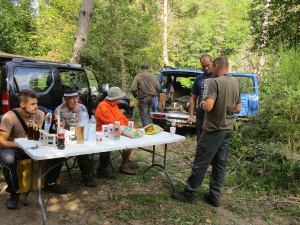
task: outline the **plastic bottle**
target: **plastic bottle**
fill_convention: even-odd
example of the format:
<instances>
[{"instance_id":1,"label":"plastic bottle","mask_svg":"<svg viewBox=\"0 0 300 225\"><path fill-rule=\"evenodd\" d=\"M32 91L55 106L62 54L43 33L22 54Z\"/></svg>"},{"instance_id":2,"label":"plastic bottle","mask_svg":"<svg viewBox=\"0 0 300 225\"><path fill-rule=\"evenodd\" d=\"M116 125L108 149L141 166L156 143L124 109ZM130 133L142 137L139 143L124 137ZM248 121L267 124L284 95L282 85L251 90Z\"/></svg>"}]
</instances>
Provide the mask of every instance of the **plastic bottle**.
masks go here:
<instances>
[{"instance_id":1,"label":"plastic bottle","mask_svg":"<svg viewBox=\"0 0 300 225\"><path fill-rule=\"evenodd\" d=\"M75 140L76 128L76 127L78 124L78 120L76 118L76 113L74 112L72 112L72 116L69 122L71 137L72 140Z\"/></svg>"},{"instance_id":2,"label":"plastic bottle","mask_svg":"<svg viewBox=\"0 0 300 225\"><path fill-rule=\"evenodd\" d=\"M65 149L65 143L64 145L65 140L64 125L65 124L60 124L60 126L57 131L58 137L57 147L60 151L61 150Z\"/></svg>"},{"instance_id":3,"label":"plastic bottle","mask_svg":"<svg viewBox=\"0 0 300 225\"><path fill-rule=\"evenodd\" d=\"M94 115L92 115L90 120L89 121L89 139L94 140L95 140L96 136L96 121Z\"/></svg>"},{"instance_id":4,"label":"plastic bottle","mask_svg":"<svg viewBox=\"0 0 300 225\"><path fill-rule=\"evenodd\" d=\"M50 125L51 127L52 117L52 110L49 109L45 117L45 119L44 128L45 132L49 133Z\"/></svg>"},{"instance_id":5,"label":"plastic bottle","mask_svg":"<svg viewBox=\"0 0 300 225\"><path fill-rule=\"evenodd\" d=\"M83 127L84 125L84 141L88 141L89 137L89 130L88 126L89 122L89 117L87 112L86 109L82 108L81 118L80 122Z\"/></svg>"}]
</instances>

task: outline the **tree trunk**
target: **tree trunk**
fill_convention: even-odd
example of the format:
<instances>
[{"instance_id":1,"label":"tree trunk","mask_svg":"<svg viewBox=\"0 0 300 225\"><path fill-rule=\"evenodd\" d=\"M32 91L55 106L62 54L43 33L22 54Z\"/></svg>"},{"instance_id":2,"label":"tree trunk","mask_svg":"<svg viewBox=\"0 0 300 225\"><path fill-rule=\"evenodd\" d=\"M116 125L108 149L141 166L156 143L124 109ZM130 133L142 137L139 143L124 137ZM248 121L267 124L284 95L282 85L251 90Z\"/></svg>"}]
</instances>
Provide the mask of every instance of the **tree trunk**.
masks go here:
<instances>
[{"instance_id":1,"label":"tree trunk","mask_svg":"<svg viewBox=\"0 0 300 225\"><path fill-rule=\"evenodd\" d=\"M125 92L127 92L126 78L125 76L126 74L125 63L124 57L123 46L121 42L119 46L120 52L120 58L121 80L121 89Z\"/></svg>"},{"instance_id":2,"label":"tree trunk","mask_svg":"<svg viewBox=\"0 0 300 225\"><path fill-rule=\"evenodd\" d=\"M167 38L167 34L168 18L168 10L167 5L168 7L168 2L167 0L163 0L163 11L162 15L163 19L163 53L164 67L169 66L168 57Z\"/></svg>"},{"instance_id":3,"label":"tree trunk","mask_svg":"<svg viewBox=\"0 0 300 225\"><path fill-rule=\"evenodd\" d=\"M271 0L266 0L266 3L264 7L264 21L262 27L262 34L261 39L262 37L261 51L259 57L259 62L258 75L261 81L263 79L262 70L264 66L266 58L265 52L264 51L264 47L266 46L268 39L268 27L270 12L270 8L269 10Z\"/></svg>"},{"instance_id":4,"label":"tree trunk","mask_svg":"<svg viewBox=\"0 0 300 225\"><path fill-rule=\"evenodd\" d=\"M73 54L71 60L69 60L73 63L78 63L80 59L80 52L87 44L87 40L92 17L93 13L93 10L94 0L83 0L81 8L79 13L78 26L77 31L74 38Z\"/></svg>"}]
</instances>

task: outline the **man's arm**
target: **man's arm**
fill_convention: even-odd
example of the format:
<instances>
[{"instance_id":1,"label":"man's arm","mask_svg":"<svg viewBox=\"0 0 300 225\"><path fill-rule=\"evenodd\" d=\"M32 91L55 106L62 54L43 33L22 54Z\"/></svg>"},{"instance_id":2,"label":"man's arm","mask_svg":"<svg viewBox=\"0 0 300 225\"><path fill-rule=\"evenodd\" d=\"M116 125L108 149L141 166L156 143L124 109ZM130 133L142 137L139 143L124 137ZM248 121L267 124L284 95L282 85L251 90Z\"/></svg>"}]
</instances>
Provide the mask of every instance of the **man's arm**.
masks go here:
<instances>
[{"instance_id":1,"label":"man's arm","mask_svg":"<svg viewBox=\"0 0 300 225\"><path fill-rule=\"evenodd\" d=\"M107 107L102 107L101 110L100 109L97 113L97 117L105 124L108 124L112 123L113 123L113 125L116 120L113 114L112 115L112 111Z\"/></svg>"},{"instance_id":2,"label":"man's arm","mask_svg":"<svg viewBox=\"0 0 300 225\"><path fill-rule=\"evenodd\" d=\"M194 116L194 112L196 104L197 98L199 96L195 95L192 94L192 95L189 102L190 103L189 106L190 115L188 121L189 124L192 124Z\"/></svg>"},{"instance_id":3,"label":"man's arm","mask_svg":"<svg viewBox=\"0 0 300 225\"><path fill-rule=\"evenodd\" d=\"M12 141L8 141L8 140L10 133L11 132L5 132L7 131L0 130L0 148L19 148L17 144L14 144L16 143Z\"/></svg>"},{"instance_id":4,"label":"man's arm","mask_svg":"<svg viewBox=\"0 0 300 225\"><path fill-rule=\"evenodd\" d=\"M138 92L137 94L138 90L137 77L135 77L131 85L131 90L134 97L135 98L139 97L138 96Z\"/></svg>"},{"instance_id":5,"label":"man's arm","mask_svg":"<svg viewBox=\"0 0 300 225\"><path fill-rule=\"evenodd\" d=\"M241 109L241 103L240 103L236 104L236 105L234 109L234 113L240 113Z\"/></svg>"},{"instance_id":6,"label":"man's arm","mask_svg":"<svg viewBox=\"0 0 300 225\"><path fill-rule=\"evenodd\" d=\"M215 101L214 99L210 98L206 98L205 101L203 99L200 103L200 107L206 112L210 112L213 108Z\"/></svg>"},{"instance_id":7,"label":"man's arm","mask_svg":"<svg viewBox=\"0 0 300 225\"><path fill-rule=\"evenodd\" d=\"M157 91L161 90L161 86L158 81L158 78L157 80L155 76L156 84L156 88L155 86L156 90ZM154 75L153 74L153 76L154 76Z\"/></svg>"}]
</instances>

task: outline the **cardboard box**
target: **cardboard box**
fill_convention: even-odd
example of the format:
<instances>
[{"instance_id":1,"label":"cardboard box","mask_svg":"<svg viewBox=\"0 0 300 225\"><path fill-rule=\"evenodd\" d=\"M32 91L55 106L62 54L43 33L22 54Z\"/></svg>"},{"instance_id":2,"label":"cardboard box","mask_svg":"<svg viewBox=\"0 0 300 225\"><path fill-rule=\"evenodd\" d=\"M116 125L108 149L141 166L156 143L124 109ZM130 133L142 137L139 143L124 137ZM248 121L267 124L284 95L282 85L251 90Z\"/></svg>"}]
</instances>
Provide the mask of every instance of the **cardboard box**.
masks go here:
<instances>
[{"instance_id":1,"label":"cardboard box","mask_svg":"<svg viewBox=\"0 0 300 225\"><path fill-rule=\"evenodd\" d=\"M181 94L180 91L174 91L173 100L181 96L179 95Z\"/></svg>"},{"instance_id":2,"label":"cardboard box","mask_svg":"<svg viewBox=\"0 0 300 225\"><path fill-rule=\"evenodd\" d=\"M17 166L17 171L18 183L20 187L19 189L19 193L26 193L30 188L31 167L31 159L24 159L19 162ZM34 161L34 179L33 186L34 190L38 190L38 161ZM48 169L47 162L45 159L43 162L42 160L42 174L44 174L47 170ZM42 190L45 186L47 175L46 175L42 178L41 183ZM61 183L61 177L58 178L57 183L59 186Z\"/></svg>"},{"instance_id":3,"label":"cardboard box","mask_svg":"<svg viewBox=\"0 0 300 225\"><path fill-rule=\"evenodd\" d=\"M160 93L159 104L159 108L162 112L164 110L166 101L166 93Z\"/></svg>"}]
</instances>

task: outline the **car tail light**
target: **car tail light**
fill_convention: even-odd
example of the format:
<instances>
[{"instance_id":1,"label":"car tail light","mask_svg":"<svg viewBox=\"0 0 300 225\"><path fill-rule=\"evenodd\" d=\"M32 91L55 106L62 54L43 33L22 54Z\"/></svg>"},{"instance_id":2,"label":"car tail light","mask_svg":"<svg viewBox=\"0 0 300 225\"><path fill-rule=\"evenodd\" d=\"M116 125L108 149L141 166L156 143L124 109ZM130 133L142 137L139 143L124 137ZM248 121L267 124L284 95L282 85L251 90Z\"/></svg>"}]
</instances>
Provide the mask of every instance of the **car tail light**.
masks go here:
<instances>
[{"instance_id":1,"label":"car tail light","mask_svg":"<svg viewBox=\"0 0 300 225\"><path fill-rule=\"evenodd\" d=\"M152 118L161 119L166 119L166 115L156 114L151 115L154 117Z\"/></svg>"},{"instance_id":2,"label":"car tail light","mask_svg":"<svg viewBox=\"0 0 300 225\"><path fill-rule=\"evenodd\" d=\"M2 112L3 114L7 112L11 109L9 99L9 95L8 91L3 91L2 94Z\"/></svg>"}]
</instances>

